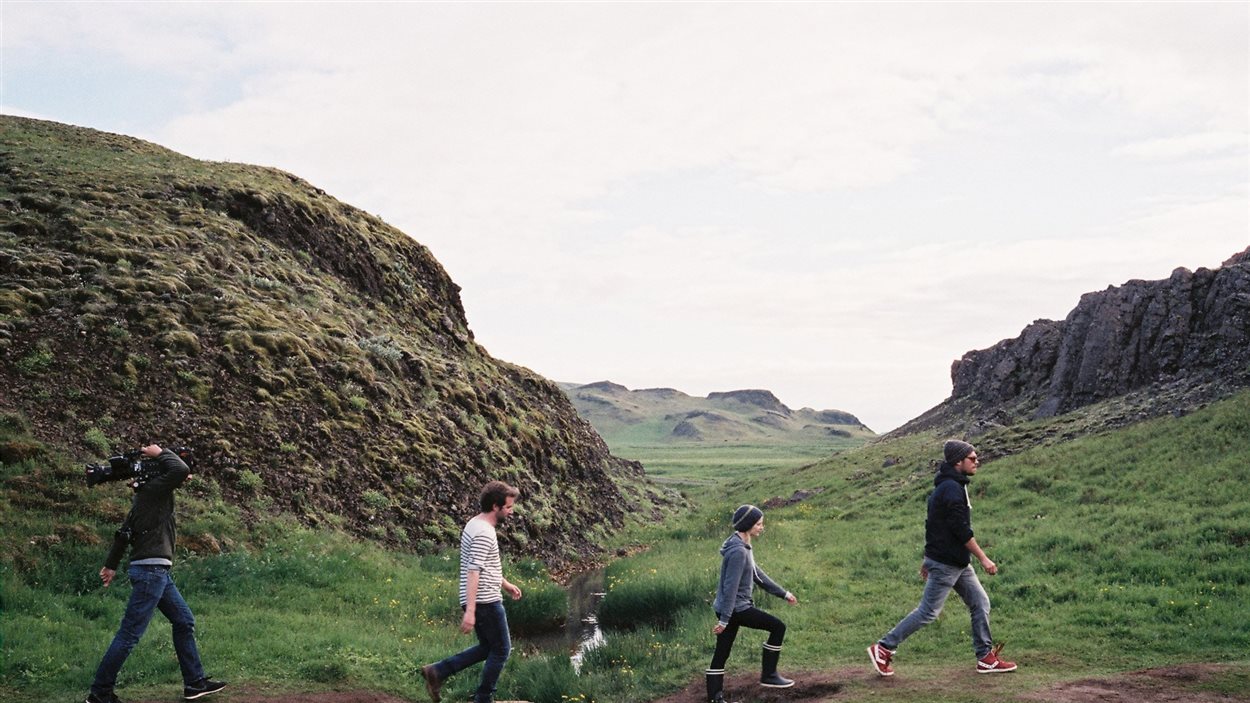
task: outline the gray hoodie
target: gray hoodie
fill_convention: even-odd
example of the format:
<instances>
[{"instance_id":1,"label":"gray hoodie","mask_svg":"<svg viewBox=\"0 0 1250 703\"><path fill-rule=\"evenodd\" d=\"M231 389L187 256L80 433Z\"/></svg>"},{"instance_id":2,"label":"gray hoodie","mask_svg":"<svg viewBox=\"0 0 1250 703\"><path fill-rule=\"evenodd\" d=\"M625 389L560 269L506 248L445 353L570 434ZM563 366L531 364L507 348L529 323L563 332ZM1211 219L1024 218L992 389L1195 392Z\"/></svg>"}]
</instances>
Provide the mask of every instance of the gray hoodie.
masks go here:
<instances>
[{"instance_id":1,"label":"gray hoodie","mask_svg":"<svg viewBox=\"0 0 1250 703\"><path fill-rule=\"evenodd\" d=\"M780 598L785 598L787 594L786 590L771 580L768 575L755 565L751 547L743 541L740 535L735 532L726 539L720 550L722 557L722 565L718 590L713 607L721 624L726 625L733 613L753 607L752 595L754 584L758 584L766 591Z\"/></svg>"}]
</instances>

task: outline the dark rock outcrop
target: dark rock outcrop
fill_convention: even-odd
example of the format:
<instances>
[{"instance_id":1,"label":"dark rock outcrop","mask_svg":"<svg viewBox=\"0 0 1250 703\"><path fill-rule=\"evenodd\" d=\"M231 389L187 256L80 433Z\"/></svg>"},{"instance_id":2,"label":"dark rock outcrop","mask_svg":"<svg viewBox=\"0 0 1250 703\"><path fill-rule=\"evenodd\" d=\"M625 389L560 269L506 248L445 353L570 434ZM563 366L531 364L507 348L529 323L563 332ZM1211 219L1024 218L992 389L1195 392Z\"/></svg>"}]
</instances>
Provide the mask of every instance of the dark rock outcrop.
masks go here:
<instances>
[{"instance_id":1,"label":"dark rock outcrop","mask_svg":"<svg viewBox=\"0 0 1250 703\"><path fill-rule=\"evenodd\" d=\"M685 415L685 420L700 419L711 424L727 424L733 422L730 419L717 413L705 411L691 411Z\"/></svg>"},{"instance_id":2,"label":"dark rock outcrop","mask_svg":"<svg viewBox=\"0 0 1250 703\"><path fill-rule=\"evenodd\" d=\"M1001 342L988 349L969 352L952 365L953 393L949 400L902 428L939 424L942 417L971 411L986 425L1009 424L1020 419L1051 417L1097 402L1137 392L1157 396L1161 402L1140 401L1139 415L1155 415L1184 410L1166 406L1170 402L1184 404L1186 398L1210 399L1250 384L1250 252L1247 248L1216 269L1176 269L1168 279L1152 281L1135 280L1084 296L1064 321L1039 320L1025 328L1019 337Z\"/></svg>"},{"instance_id":3,"label":"dark rock outcrop","mask_svg":"<svg viewBox=\"0 0 1250 703\"><path fill-rule=\"evenodd\" d=\"M827 424L840 425L863 426L863 423L854 415L850 413L838 410L823 410L814 412L814 419L818 422Z\"/></svg>"},{"instance_id":4,"label":"dark rock outcrop","mask_svg":"<svg viewBox=\"0 0 1250 703\"><path fill-rule=\"evenodd\" d=\"M762 508L770 510L795 505L824 492L824 487L819 487L808 490L801 489L796 491L788 498L777 496L771 497L762 503Z\"/></svg>"},{"instance_id":5,"label":"dark rock outcrop","mask_svg":"<svg viewBox=\"0 0 1250 703\"><path fill-rule=\"evenodd\" d=\"M640 389L634 392L641 394L653 396L667 399L688 397L687 394L675 389L666 387L662 388L656 388Z\"/></svg>"},{"instance_id":6,"label":"dark rock outcrop","mask_svg":"<svg viewBox=\"0 0 1250 703\"><path fill-rule=\"evenodd\" d=\"M786 428L787 422L782 415L774 413L770 413L750 418L750 422L775 428Z\"/></svg>"},{"instance_id":7,"label":"dark rock outcrop","mask_svg":"<svg viewBox=\"0 0 1250 703\"><path fill-rule=\"evenodd\" d=\"M628 393L629 389L625 386L608 381L602 381L583 385L577 388L577 390L597 391L611 393Z\"/></svg>"}]
</instances>

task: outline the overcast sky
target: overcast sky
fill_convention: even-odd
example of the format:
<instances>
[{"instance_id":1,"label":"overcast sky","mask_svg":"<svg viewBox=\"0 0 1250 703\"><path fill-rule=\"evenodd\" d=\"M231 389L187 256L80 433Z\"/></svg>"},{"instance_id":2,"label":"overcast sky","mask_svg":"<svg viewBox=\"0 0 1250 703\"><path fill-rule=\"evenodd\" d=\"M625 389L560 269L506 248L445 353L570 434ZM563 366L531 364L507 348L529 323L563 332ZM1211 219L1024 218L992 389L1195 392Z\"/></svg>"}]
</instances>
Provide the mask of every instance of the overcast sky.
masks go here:
<instances>
[{"instance_id":1,"label":"overcast sky","mask_svg":"<svg viewBox=\"0 0 1250 703\"><path fill-rule=\"evenodd\" d=\"M198 158L276 165L389 222L431 249L460 286L472 330L491 354L562 382L610 380L635 388L666 386L696 394L744 388L769 388L790 406L849 410L876 431L890 430L949 396L951 361L1015 335L1036 318L1062 319L1085 293L1134 279L1165 279L1176 266L1213 268L1250 243L1250 3L446 3L65 3L0 1L0 110L137 136Z\"/></svg>"}]
</instances>

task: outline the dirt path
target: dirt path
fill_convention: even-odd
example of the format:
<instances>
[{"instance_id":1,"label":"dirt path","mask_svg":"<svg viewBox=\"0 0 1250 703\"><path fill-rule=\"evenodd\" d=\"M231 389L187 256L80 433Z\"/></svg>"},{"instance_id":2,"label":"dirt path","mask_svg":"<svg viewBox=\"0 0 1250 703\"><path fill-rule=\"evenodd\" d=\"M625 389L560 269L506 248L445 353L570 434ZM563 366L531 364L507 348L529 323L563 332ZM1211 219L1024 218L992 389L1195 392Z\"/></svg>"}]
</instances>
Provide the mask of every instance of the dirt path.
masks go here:
<instances>
[{"instance_id":1,"label":"dirt path","mask_svg":"<svg viewBox=\"0 0 1250 703\"><path fill-rule=\"evenodd\" d=\"M1111 677L1081 679L1005 699L1028 703L1250 703L1250 683L1229 694L1216 689L1229 690L1228 680L1247 677L1246 669L1214 664L1194 664L1135 671ZM725 688L727 699L744 703L807 703L836 702L862 697L866 685L879 694L890 691L914 693L932 686L932 680L881 679L862 667L789 673L798 683L789 689L767 689L759 687L753 673L727 677ZM250 692L246 687L232 687L213 699L222 703L414 703L410 700L383 693L363 691L285 694L262 694ZM702 703L706 697L701 676L682 690L651 703ZM984 692L982 677L969 673L949 682L954 688L978 686ZM135 703L168 703L162 699Z\"/></svg>"},{"instance_id":2,"label":"dirt path","mask_svg":"<svg viewBox=\"0 0 1250 703\"><path fill-rule=\"evenodd\" d=\"M1212 689L1223 678L1241 670L1221 665L1194 664L1130 672L1112 677L1083 679L1004 699L1032 703L1217 703L1250 702L1250 686L1236 693L1222 693ZM929 689L934 685L932 680L909 680L903 677L882 680L864 666L816 672L786 672L798 681L794 687L786 689L767 689L759 687L753 673L728 677L725 688L727 699L744 703L810 703L833 702L864 698L866 688L879 695L891 691L913 693ZM652 703L702 703L705 699L704 682L700 679L678 692ZM968 671L953 675L950 684L955 689L981 690L982 694L976 700L985 699L986 687L984 677Z\"/></svg>"},{"instance_id":3,"label":"dirt path","mask_svg":"<svg viewBox=\"0 0 1250 703\"><path fill-rule=\"evenodd\" d=\"M852 671L843 669L828 671L787 671L786 675L796 680L795 686L785 689L770 689L759 687L757 674L727 675L725 683L726 700L759 703L836 701L851 677L865 677L865 672L861 669ZM680 691L652 703L704 703L706 699L705 683L701 677Z\"/></svg>"},{"instance_id":4,"label":"dirt path","mask_svg":"<svg viewBox=\"0 0 1250 703\"><path fill-rule=\"evenodd\" d=\"M1072 703L1224 703L1232 701L1250 701L1250 685L1235 693L1223 693L1210 689L1213 683L1232 671L1230 667L1219 665L1193 664L1137 671L1110 678L1093 678L1055 685L1049 689L1020 697L1025 701Z\"/></svg>"}]
</instances>

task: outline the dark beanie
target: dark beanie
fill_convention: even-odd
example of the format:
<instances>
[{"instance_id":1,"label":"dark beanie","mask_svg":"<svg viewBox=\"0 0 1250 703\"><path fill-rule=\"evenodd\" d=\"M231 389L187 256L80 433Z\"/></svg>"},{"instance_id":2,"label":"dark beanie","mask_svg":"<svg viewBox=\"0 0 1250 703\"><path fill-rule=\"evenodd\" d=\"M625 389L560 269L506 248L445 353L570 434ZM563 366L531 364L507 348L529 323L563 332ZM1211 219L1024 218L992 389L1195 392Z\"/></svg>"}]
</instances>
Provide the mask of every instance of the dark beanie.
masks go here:
<instances>
[{"instance_id":1,"label":"dark beanie","mask_svg":"<svg viewBox=\"0 0 1250 703\"><path fill-rule=\"evenodd\" d=\"M975 450L974 446L966 442L955 439L949 439L944 444L944 458L946 462L952 465L957 464Z\"/></svg>"},{"instance_id":2,"label":"dark beanie","mask_svg":"<svg viewBox=\"0 0 1250 703\"><path fill-rule=\"evenodd\" d=\"M733 526L736 532L745 532L751 529L763 516L762 512L758 507L748 504L740 506L734 513L733 518Z\"/></svg>"}]
</instances>

